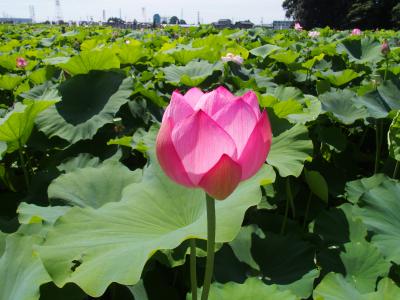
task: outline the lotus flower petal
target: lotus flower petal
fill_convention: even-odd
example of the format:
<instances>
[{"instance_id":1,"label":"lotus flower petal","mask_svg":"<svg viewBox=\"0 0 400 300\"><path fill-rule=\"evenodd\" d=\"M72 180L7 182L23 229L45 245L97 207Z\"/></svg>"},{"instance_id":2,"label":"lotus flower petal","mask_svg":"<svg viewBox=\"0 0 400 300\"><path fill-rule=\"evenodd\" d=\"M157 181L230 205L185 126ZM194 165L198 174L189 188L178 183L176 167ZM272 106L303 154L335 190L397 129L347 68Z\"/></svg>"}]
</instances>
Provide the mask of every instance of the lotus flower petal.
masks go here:
<instances>
[{"instance_id":1,"label":"lotus flower petal","mask_svg":"<svg viewBox=\"0 0 400 300\"><path fill-rule=\"evenodd\" d=\"M218 161L223 154L227 154L231 158L236 159L237 155L236 147L233 140L225 130L218 125L215 121L204 112L200 110L193 115L176 124L172 132L172 140L175 146L177 152L189 177L193 184L197 185L201 179Z\"/></svg>"},{"instance_id":2,"label":"lotus flower petal","mask_svg":"<svg viewBox=\"0 0 400 300\"><path fill-rule=\"evenodd\" d=\"M231 136L234 141L236 145L237 151L238 156L240 156L245 146L257 123L257 117L254 112L251 106L245 102L242 98L238 98L238 99L225 106L213 117L216 122Z\"/></svg>"},{"instance_id":3,"label":"lotus flower petal","mask_svg":"<svg viewBox=\"0 0 400 300\"><path fill-rule=\"evenodd\" d=\"M218 200L222 200L228 197L235 189L238 185L241 179L241 167L227 155L223 155L214 167L208 172L204 176L201 180L199 186L203 188L209 195Z\"/></svg>"},{"instance_id":4,"label":"lotus flower petal","mask_svg":"<svg viewBox=\"0 0 400 300\"><path fill-rule=\"evenodd\" d=\"M175 124L192 114L194 113L194 111L190 104L187 103L184 96L180 94L181 93L175 91L172 95L170 103L167 108L163 116L163 122L165 118L169 118L173 120L174 124Z\"/></svg>"},{"instance_id":5,"label":"lotus flower petal","mask_svg":"<svg viewBox=\"0 0 400 300\"><path fill-rule=\"evenodd\" d=\"M265 111L264 111L261 118L254 129L243 151L239 157L238 162L242 169L242 176L241 180L245 180L253 176L259 169L265 161L269 152L271 144L272 138L272 134L269 120L267 115Z\"/></svg>"},{"instance_id":6,"label":"lotus flower petal","mask_svg":"<svg viewBox=\"0 0 400 300\"><path fill-rule=\"evenodd\" d=\"M259 120L261 116L258 99L256 93L252 92L254 91L250 91L241 96L241 97L246 103L250 105L250 106Z\"/></svg>"},{"instance_id":7,"label":"lotus flower petal","mask_svg":"<svg viewBox=\"0 0 400 300\"><path fill-rule=\"evenodd\" d=\"M204 94L199 100L199 101L196 105L195 109L198 110L202 110L208 114L210 116L214 115L216 113L223 107L231 102L237 98L237 97L232 94L224 87L218 87L217 89L209 93Z\"/></svg>"},{"instance_id":8,"label":"lotus flower petal","mask_svg":"<svg viewBox=\"0 0 400 300\"><path fill-rule=\"evenodd\" d=\"M163 121L157 137L156 147L157 157L161 167L168 176L173 180L178 183L188 187L194 187L193 183L191 182L185 169L178 155L174 146L171 138L173 121L168 118Z\"/></svg>"},{"instance_id":9,"label":"lotus flower petal","mask_svg":"<svg viewBox=\"0 0 400 300\"><path fill-rule=\"evenodd\" d=\"M185 100L190 104L192 108L195 108L196 105L199 100L204 94L201 90L195 87L187 91L187 92L184 96Z\"/></svg>"}]
</instances>

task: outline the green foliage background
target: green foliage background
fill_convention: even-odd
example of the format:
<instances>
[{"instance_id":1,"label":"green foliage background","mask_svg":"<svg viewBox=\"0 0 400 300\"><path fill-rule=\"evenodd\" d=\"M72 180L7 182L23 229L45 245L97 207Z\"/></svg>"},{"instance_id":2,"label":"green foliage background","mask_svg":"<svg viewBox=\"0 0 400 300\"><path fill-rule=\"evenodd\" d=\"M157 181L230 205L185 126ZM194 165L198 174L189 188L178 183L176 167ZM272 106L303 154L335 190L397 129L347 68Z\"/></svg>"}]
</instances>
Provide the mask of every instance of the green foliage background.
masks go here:
<instances>
[{"instance_id":1,"label":"green foliage background","mask_svg":"<svg viewBox=\"0 0 400 300\"><path fill-rule=\"evenodd\" d=\"M255 177L245 182L225 201L217 203L217 239L215 273L209 299L400 299L400 268L400 184L398 180L400 152L400 49L395 31L364 32L361 36L351 36L349 31L322 30L319 38L309 38L307 32L273 31L262 29L218 31L210 27L189 28L169 27L157 30L134 31L92 27L69 27L64 34L57 26L4 26L0 30L0 300L95 299L191 299L188 258L189 239L196 239L199 291L204 270L206 237L205 198L202 191L185 189L171 182L161 171L154 154L154 143L162 115L174 89L184 92L194 85L206 91L224 85L238 95L252 89L258 94L260 106L268 111L273 130L272 148L265 165ZM230 52L243 56L245 64L223 63L220 58ZM381 54L380 46L386 39L392 49L388 57ZM26 68L16 68L17 57L23 57L29 62Z\"/></svg>"}]
</instances>

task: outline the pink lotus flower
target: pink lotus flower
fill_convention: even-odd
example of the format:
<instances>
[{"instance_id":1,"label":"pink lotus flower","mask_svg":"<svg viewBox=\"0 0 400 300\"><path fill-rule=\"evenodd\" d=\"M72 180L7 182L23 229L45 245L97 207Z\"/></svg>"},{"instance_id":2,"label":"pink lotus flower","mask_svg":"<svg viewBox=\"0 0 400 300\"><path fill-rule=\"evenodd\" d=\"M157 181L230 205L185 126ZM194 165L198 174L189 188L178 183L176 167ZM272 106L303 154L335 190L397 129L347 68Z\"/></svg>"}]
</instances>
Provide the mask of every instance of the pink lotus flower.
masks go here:
<instances>
[{"instance_id":1,"label":"pink lotus flower","mask_svg":"<svg viewBox=\"0 0 400 300\"><path fill-rule=\"evenodd\" d=\"M353 28L351 35L355 35L355 36L363 34L362 33L362 32L359 28L355 28L354 30Z\"/></svg>"},{"instance_id":2,"label":"pink lotus flower","mask_svg":"<svg viewBox=\"0 0 400 300\"><path fill-rule=\"evenodd\" d=\"M391 51L388 41L385 39L382 44L381 47L381 53L385 56L387 56Z\"/></svg>"},{"instance_id":3,"label":"pink lotus flower","mask_svg":"<svg viewBox=\"0 0 400 300\"><path fill-rule=\"evenodd\" d=\"M239 97L234 96L225 87L220 87L210 93L204 93L195 87L191 89L184 95L174 91L171 101L164 114L161 127L157 137L156 148L157 156L160 164L165 173L174 181L187 187L204 189L208 194L216 199L223 200L231 194L240 182L253 176L261 167L265 161L270 149L272 136L269 120L266 112L260 112L257 96L254 92L250 91Z\"/></svg>"},{"instance_id":4,"label":"pink lotus flower","mask_svg":"<svg viewBox=\"0 0 400 300\"><path fill-rule=\"evenodd\" d=\"M308 34L308 36L312 38L316 38L320 36L320 32L316 31L310 31Z\"/></svg>"},{"instance_id":5,"label":"pink lotus flower","mask_svg":"<svg viewBox=\"0 0 400 300\"><path fill-rule=\"evenodd\" d=\"M244 61L242 57L238 55L235 55L231 53L229 53L225 56L221 57L222 61L225 62L231 61L239 65L242 65Z\"/></svg>"},{"instance_id":6,"label":"pink lotus flower","mask_svg":"<svg viewBox=\"0 0 400 300\"><path fill-rule=\"evenodd\" d=\"M28 64L27 60L23 59L25 58L19 57L16 60L16 67L19 68L25 68Z\"/></svg>"},{"instance_id":7,"label":"pink lotus flower","mask_svg":"<svg viewBox=\"0 0 400 300\"><path fill-rule=\"evenodd\" d=\"M296 22L294 26L294 29L297 31L302 31L303 29L303 28L299 22Z\"/></svg>"}]
</instances>

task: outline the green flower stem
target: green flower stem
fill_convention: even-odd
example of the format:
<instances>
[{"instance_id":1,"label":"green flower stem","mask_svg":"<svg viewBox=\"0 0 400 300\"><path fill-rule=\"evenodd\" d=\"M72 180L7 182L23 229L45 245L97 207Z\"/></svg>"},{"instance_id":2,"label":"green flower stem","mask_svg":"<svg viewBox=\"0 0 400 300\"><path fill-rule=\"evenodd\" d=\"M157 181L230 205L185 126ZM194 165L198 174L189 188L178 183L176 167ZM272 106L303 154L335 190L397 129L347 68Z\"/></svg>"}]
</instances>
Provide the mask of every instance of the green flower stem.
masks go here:
<instances>
[{"instance_id":1,"label":"green flower stem","mask_svg":"<svg viewBox=\"0 0 400 300\"><path fill-rule=\"evenodd\" d=\"M305 214L304 219L303 227L305 230L306 226L309 213L310 207L312 196L313 195L311 191L310 192L307 202Z\"/></svg>"},{"instance_id":2,"label":"green flower stem","mask_svg":"<svg viewBox=\"0 0 400 300\"><path fill-rule=\"evenodd\" d=\"M195 239L190 239L190 272L191 286L192 300L197 300L197 279L196 260L196 244Z\"/></svg>"},{"instance_id":3,"label":"green flower stem","mask_svg":"<svg viewBox=\"0 0 400 300\"><path fill-rule=\"evenodd\" d=\"M380 120L376 120L376 146L375 163L374 174L377 174L379 170L379 165L381 149L381 140L382 142L381 136L382 128L382 124Z\"/></svg>"},{"instance_id":4,"label":"green flower stem","mask_svg":"<svg viewBox=\"0 0 400 300\"><path fill-rule=\"evenodd\" d=\"M388 80L387 79L388 70L389 66L389 60L387 56L386 57L385 61L386 63L386 67L384 75L384 81Z\"/></svg>"},{"instance_id":5,"label":"green flower stem","mask_svg":"<svg viewBox=\"0 0 400 300\"><path fill-rule=\"evenodd\" d=\"M290 181L290 177L288 177L286 181L286 194L289 201L290 206L292 211L292 216L295 220L296 217L294 201L293 196L291 189Z\"/></svg>"},{"instance_id":6,"label":"green flower stem","mask_svg":"<svg viewBox=\"0 0 400 300\"><path fill-rule=\"evenodd\" d=\"M398 161L396 161L396 163L392 178L395 179L397 178L399 172L400 166L400 162Z\"/></svg>"},{"instance_id":7,"label":"green flower stem","mask_svg":"<svg viewBox=\"0 0 400 300\"><path fill-rule=\"evenodd\" d=\"M289 200L286 196L286 204L284 218L281 229L280 234L284 234L285 232L288 216L289 208Z\"/></svg>"},{"instance_id":8,"label":"green flower stem","mask_svg":"<svg viewBox=\"0 0 400 300\"><path fill-rule=\"evenodd\" d=\"M203 289L201 297L201 300L207 300L210 288L212 278L213 274L214 261L215 241L216 222L215 209L215 200L207 194L206 196L207 218L207 257Z\"/></svg>"},{"instance_id":9,"label":"green flower stem","mask_svg":"<svg viewBox=\"0 0 400 300\"><path fill-rule=\"evenodd\" d=\"M18 150L20 162L21 166L23 170L24 176L26 187L28 190L29 186L29 177L27 169L26 170L26 165L22 150L22 146L20 145L19 144Z\"/></svg>"}]
</instances>

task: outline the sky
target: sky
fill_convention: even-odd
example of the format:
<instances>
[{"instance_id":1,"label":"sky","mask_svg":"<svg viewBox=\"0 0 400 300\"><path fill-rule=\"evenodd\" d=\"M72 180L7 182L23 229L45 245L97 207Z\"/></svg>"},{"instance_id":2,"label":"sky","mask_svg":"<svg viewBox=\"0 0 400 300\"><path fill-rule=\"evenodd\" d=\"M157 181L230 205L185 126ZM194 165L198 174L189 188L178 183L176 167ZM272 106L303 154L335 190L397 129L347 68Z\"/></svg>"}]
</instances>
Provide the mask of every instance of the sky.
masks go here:
<instances>
[{"instance_id":1,"label":"sky","mask_svg":"<svg viewBox=\"0 0 400 300\"><path fill-rule=\"evenodd\" d=\"M102 21L102 16L103 8L106 12L106 17L120 16L120 8L122 18L131 21L136 18L139 22L144 20L142 8L145 8L146 19L150 20L155 13L159 13L162 16L171 16L175 15L180 19L182 14L187 23L193 23L197 22L197 12L200 12L200 20L204 23L209 23L222 18L228 18L234 21L245 20L249 19L254 23L272 23L273 20L284 20L284 11L282 7L283 0L173 0L60 0L62 16L64 21L73 20L89 20L92 16L95 21ZM30 5L34 6L36 21L55 20L56 12L55 4L56 0L0 0L0 17L30 17L29 8Z\"/></svg>"}]
</instances>

